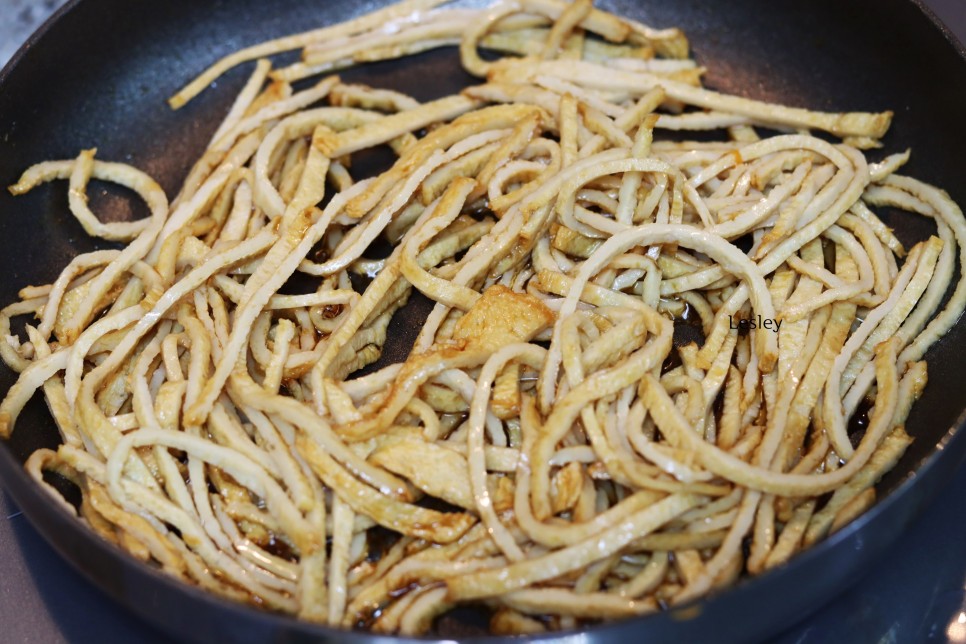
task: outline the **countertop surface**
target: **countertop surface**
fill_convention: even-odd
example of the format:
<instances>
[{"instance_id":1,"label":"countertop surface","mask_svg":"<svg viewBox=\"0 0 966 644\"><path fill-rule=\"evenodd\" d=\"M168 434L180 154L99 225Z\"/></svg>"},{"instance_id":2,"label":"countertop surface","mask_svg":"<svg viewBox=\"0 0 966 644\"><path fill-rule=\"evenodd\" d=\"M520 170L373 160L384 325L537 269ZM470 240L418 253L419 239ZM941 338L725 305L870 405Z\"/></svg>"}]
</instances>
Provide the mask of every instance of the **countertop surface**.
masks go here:
<instances>
[{"instance_id":1,"label":"countertop surface","mask_svg":"<svg viewBox=\"0 0 966 644\"><path fill-rule=\"evenodd\" d=\"M814 644L830 642L875 642L881 644L916 642L966 642L966 468L961 468L954 480L924 511L918 522L882 557L880 565L851 588L799 624L772 640L772 644ZM123 642L134 641L159 644L173 642L167 636L127 612L69 567L37 534L8 498L0 491L0 640L7 642ZM24 39L63 2L59 0L0 0L0 66L5 63ZM933 10L962 41L966 42L966 0L926 0L924 4Z\"/></svg>"}]
</instances>

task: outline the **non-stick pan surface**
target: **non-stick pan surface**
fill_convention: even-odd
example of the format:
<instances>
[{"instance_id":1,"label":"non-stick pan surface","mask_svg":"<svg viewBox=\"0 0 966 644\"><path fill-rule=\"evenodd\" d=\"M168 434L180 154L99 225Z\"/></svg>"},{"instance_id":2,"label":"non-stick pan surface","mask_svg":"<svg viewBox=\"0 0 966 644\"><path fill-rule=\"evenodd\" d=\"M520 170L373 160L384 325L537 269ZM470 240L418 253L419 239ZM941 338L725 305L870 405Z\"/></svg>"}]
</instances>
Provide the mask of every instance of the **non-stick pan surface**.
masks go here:
<instances>
[{"instance_id":1,"label":"non-stick pan surface","mask_svg":"<svg viewBox=\"0 0 966 644\"><path fill-rule=\"evenodd\" d=\"M208 3L185 0L86 0L74 2L25 47L0 76L0 185L12 184L26 166L42 160L73 157L80 149L97 146L99 158L126 161L153 175L172 196L193 159L198 156L246 75L237 69L181 111L171 112L163 100L219 56L263 39L341 20L384 3L320 0L214 0ZM966 138L966 65L961 52L914 3L904 0L781 2L742 0L734 2L601 0L600 5L659 27L677 25L691 37L695 58L709 69L705 84L723 91L817 109L896 111L894 126L884 141L887 152L914 149L907 172L945 188L959 203L966 203L966 158L959 147ZM573 635L575 641L751 641L798 621L857 577L914 518L918 509L960 465L966 446L964 390L966 379L966 324L961 323L928 353L930 384L909 419L907 430L917 439L897 467L882 481L880 503L855 523L777 570L681 610L597 627ZM140 564L99 539L46 497L24 474L20 464L34 448L55 445L58 437L39 398L26 408L10 441L0 447L0 481L32 522L69 561L110 594L181 639L204 641L400 641L392 638L328 630L230 603L176 582ZM97 247L66 212L66 185L62 181L18 198L0 192L0 302L11 302L22 285L50 282L74 254ZM451 51L430 53L402 63L378 64L342 74L347 78L406 91L423 100L452 92L470 82ZM94 191L94 209L112 219L145 215L129 194ZM884 217L905 243L924 238L931 230L929 221L887 212ZM473 618L446 620L467 634L473 632ZM6 368L0 372L0 388L5 390L15 377Z\"/></svg>"}]
</instances>

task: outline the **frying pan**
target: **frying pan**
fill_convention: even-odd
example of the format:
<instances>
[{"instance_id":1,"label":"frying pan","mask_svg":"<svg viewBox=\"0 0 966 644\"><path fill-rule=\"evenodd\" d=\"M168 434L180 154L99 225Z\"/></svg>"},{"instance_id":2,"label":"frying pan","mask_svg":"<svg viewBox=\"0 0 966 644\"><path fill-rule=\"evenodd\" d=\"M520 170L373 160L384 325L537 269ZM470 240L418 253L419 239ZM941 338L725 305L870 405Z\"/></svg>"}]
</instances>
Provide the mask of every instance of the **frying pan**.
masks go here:
<instances>
[{"instance_id":1,"label":"frying pan","mask_svg":"<svg viewBox=\"0 0 966 644\"><path fill-rule=\"evenodd\" d=\"M99 158L125 161L147 171L173 196L192 160L198 156L248 72L235 69L180 112L170 112L163 100L214 60L238 48L270 37L344 19L383 4L381 0L354 3L319 0L214 0L205 3L188 0L74 0L40 31L0 74L0 184L10 185L29 164L48 159L73 157L81 149L97 145ZM646 2L602 0L600 6L657 26L681 26L692 41L695 58L709 69L706 85L726 92L816 109L896 111L894 126L884 141L887 152L914 148L907 172L944 188L960 203L966 203L966 161L953 143L966 140L966 64L961 47L939 29L918 4L904 0L815 0L809 3L741 0L724 5L708 1ZM880 484L880 501L860 519L780 568L718 594L665 613L592 627L563 637L572 642L647 641L747 641L760 639L803 618L868 569L961 463L966 449L965 377L966 324L960 323L928 353L930 383L909 419L907 429L916 439L900 463ZM26 408L11 439L0 447L0 482L33 524L68 561L109 594L181 640L383 643L403 640L322 628L235 604L181 584L145 566L101 540L50 500L23 472L21 464L32 450L59 441L40 398ZM0 192L0 302L13 302L21 285L51 282L74 254L99 248L66 213L66 184L61 181L15 199ZM453 92L471 81L450 52L429 52L405 63L380 63L342 74L344 78L407 91L422 100ZM146 215L139 204L122 192L92 190L94 210L113 220ZM929 235L930 222L888 211L882 217L907 244ZM449 628L433 637L476 636L482 632L473 614L446 619ZM3 390L15 380L6 368L0 374Z\"/></svg>"}]
</instances>

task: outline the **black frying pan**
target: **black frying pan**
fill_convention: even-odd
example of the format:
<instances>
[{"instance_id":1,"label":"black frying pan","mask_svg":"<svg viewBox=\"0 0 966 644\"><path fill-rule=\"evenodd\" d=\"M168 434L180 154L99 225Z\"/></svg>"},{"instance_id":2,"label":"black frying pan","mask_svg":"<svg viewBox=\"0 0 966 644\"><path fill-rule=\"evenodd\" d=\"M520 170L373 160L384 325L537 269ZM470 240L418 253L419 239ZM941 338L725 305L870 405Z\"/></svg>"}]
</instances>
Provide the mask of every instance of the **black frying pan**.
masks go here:
<instances>
[{"instance_id":1,"label":"black frying pan","mask_svg":"<svg viewBox=\"0 0 966 644\"><path fill-rule=\"evenodd\" d=\"M11 184L25 167L40 160L73 157L80 149L97 145L100 158L128 161L153 175L172 196L242 83L247 71L237 69L180 112L170 112L163 100L219 56L266 38L346 18L384 2L340 3L323 0L216 0L205 3L182 0L86 0L72 3L25 48L0 75L0 184ZM915 3L904 0L777 2L743 0L726 4L690 0L671 2L600 1L601 6L658 26L681 25L691 39L697 60L708 67L707 85L727 92L818 109L896 111L894 127L884 141L888 152L914 148L907 172L946 188L959 203L966 203L966 161L956 145L966 141L966 63L960 46L952 44ZM880 484L880 502L860 519L782 568L692 605L666 613L592 628L575 636L574 641L747 641L760 639L801 619L859 576L910 523L920 508L959 466L966 452L965 407L966 362L958 355L966 346L966 324L962 323L928 353L931 382L909 419L908 431L917 439L899 464ZM272 641L395 642L399 639L319 628L228 602L166 578L105 543L53 503L24 474L20 465L33 448L55 445L58 438L39 398L26 409L11 440L0 448L0 481L29 519L64 557L112 596L181 639L204 641ZM0 192L0 302L11 302L22 285L50 282L73 255L96 247L66 212L66 185L63 181L15 199ZM424 99L455 91L469 81L450 52L435 52L404 63L376 64L343 76L378 86L396 87ZM121 192L95 194L94 209L113 219L146 214ZM888 212L884 217L905 243L924 238L930 229L928 221ZM15 375L0 371L1 388L11 385ZM465 632L472 629L472 620L450 619Z\"/></svg>"}]
</instances>

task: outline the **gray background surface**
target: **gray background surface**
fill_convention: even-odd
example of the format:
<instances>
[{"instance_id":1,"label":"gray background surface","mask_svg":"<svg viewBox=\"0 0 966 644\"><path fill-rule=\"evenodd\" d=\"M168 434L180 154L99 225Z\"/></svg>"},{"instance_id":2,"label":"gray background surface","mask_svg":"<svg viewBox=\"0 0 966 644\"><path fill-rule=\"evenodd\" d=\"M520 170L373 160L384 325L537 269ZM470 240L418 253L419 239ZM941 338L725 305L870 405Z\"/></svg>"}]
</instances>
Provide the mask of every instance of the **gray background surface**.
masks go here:
<instances>
[{"instance_id":1,"label":"gray background surface","mask_svg":"<svg viewBox=\"0 0 966 644\"><path fill-rule=\"evenodd\" d=\"M773 644L814 644L829 642L876 642L882 644L913 642L966 642L966 468L962 468L955 480L926 510L918 523L883 557L881 565L844 594L831 600L830 604L774 640ZM126 642L171 643L166 636L126 612L66 565L33 530L8 498L0 491L0 642ZM64 0L0 0L0 66L6 63L20 45ZM924 1L962 41L966 42L966 0L928 0Z\"/></svg>"}]
</instances>

